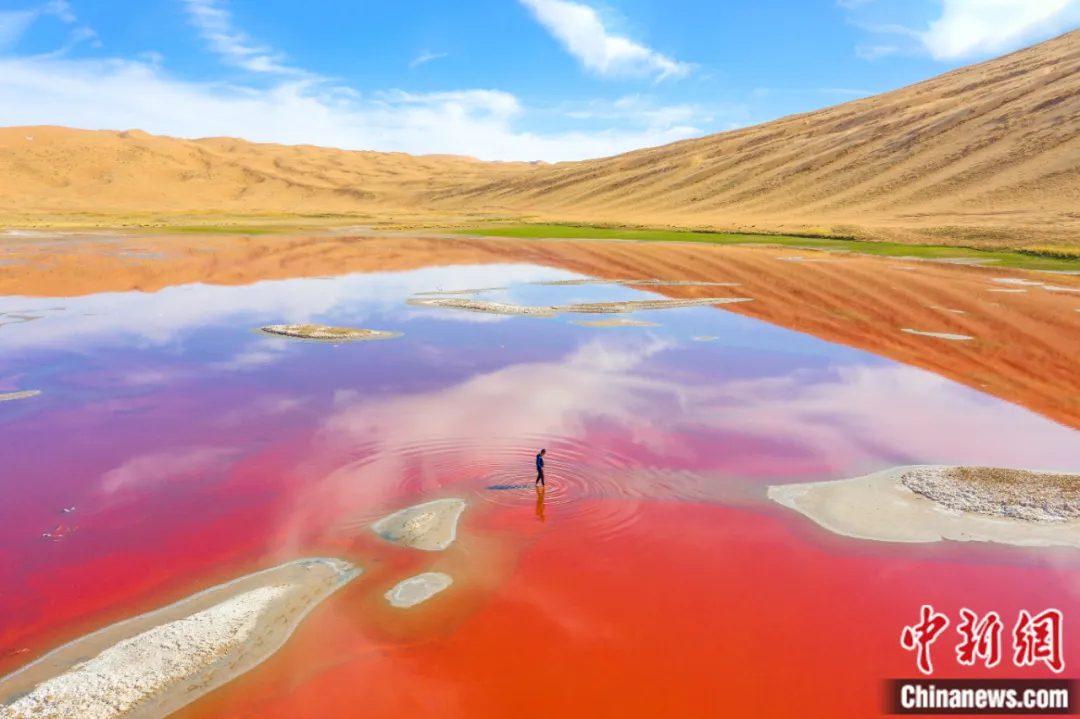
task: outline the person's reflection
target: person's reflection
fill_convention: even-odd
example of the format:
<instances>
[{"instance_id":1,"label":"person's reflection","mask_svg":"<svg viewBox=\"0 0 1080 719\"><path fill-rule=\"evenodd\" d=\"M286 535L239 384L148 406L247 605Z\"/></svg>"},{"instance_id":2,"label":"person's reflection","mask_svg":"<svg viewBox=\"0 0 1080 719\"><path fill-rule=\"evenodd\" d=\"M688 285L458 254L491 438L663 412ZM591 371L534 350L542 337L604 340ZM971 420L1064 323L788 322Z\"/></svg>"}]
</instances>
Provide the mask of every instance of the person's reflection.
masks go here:
<instances>
[{"instance_id":1,"label":"person's reflection","mask_svg":"<svg viewBox=\"0 0 1080 719\"><path fill-rule=\"evenodd\" d=\"M545 503L544 503L546 488L542 485L537 487L536 491L537 495L536 508L536 515L540 521L545 521Z\"/></svg>"}]
</instances>

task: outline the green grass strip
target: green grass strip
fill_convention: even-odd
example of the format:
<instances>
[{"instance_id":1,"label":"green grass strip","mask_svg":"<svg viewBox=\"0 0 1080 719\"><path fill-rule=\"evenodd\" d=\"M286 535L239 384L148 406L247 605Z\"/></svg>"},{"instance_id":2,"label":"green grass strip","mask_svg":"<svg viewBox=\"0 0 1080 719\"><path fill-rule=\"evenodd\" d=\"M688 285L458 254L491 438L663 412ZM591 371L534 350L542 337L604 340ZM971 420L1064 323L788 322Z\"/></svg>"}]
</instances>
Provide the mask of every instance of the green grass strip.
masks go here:
<instances>
[{"instance_id":1,"label":"green grass strip","mask_svg":"<svg viewBox=\"0 0 1080 719\"><path fill-rule=\"evenodd\" d=\"M913 257L931 259L970 259L981 260L994 267L1013 267L1025 269L1080 270L1080 259L1039 256L1008 250L985 250L967 247L879 242L801 236L703 232L698 231L648 229L628 229L556 224L527 224L521 225L453 229L453 233L479 236L548 239L614 239L648 241L700 242L729 245L740 244L759 244L830 250L891 257Z\"/></svg>"}]
</instances>

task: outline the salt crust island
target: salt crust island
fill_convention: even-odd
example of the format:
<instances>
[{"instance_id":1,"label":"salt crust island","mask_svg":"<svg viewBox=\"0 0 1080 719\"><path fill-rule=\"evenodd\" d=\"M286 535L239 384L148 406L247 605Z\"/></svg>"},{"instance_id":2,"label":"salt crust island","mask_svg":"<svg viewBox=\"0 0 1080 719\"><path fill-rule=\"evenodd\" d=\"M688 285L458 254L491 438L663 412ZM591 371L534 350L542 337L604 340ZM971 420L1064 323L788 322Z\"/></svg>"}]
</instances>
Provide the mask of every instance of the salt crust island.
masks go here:
<instances>
[{"instance_id":1,"label":"salt crust island","mask_svg":"<svg viewBox=\"0 0 1080 719\"><path fill-rule=\"evenodd\" d=\"M140 719L168 715L257 666L277 651L316 605L362 572L352 563L332 557L295 560L205 590L166 607L113 624L62 646L0 679L0 719ZM456 538L458 520L467 505L464 500L449 497L406 508L377 521L371 528L387 541L429 552L446 549ZM401 581L384 595L392 607L413 607L450 587L454 579L442 572L426 572Z\"/></svg>"},{"instance_id":2,"label":"salt crust island","mask_svg":"<svg viewBox=\"0 0 1080 719\"><path fill-rule=\"evenodd\" d=\"M390 339L402 336L401 332L395 332L358 328L340 327L312 324L275 324L262 327L261 331L268 334L292 338L325 341L364 341Z\"/></svg>"},{"instance_id":3,"label":"salt crust island","mask_svg":"<svg viewBox=\"0 0 1080 719\"><path fill-rule=\"evenodd\" d=\"M118 719L159 717L168 715L253 668L274 654L315 606L361 573L351 562L330 558L312 558L292 561L209 588L173 604L109 626L61 646L0 680L0 716L4 719Z\"/></svg>"},{"instance_id":4,"label":"salt crust island","mask_svg":"<svg viewBox=\"0 0 1080 719\"><path fill-rule=\"evenodd\" d=\"M372 530L383 539L399 545L426 551L442 551L451 545L456 538L458 521L466 506L466 501L458 498L446 498L426 502L403 509L379 520L372 525Z\"/></svg>"},{"instance_id":5,"label":"salt crust island","mask_svg":"<svg viewBox=\"0 0 1080 719\"><path fill-rule=\"evenodd\" d=\"M425 572L399 582L384 595L388 602L396 608L409 608L424 602L433 596L447 589L454 583L450 575L440 572Z\"/></svg>"},{"instance_id":6,"label":"salt crust island","mask_svg":"<svg viewBox=\"0 0 1080 719\"><path fill-rule=\"evenodd\" d=\"M982 467L919 465L894 468L852 479L771 486L768 491L769 499L800 512L831 532L851 537L891 542L982 541L1022 546L1061 546L1080 547L1080 473Z\"/></svg>"}]
</instances>

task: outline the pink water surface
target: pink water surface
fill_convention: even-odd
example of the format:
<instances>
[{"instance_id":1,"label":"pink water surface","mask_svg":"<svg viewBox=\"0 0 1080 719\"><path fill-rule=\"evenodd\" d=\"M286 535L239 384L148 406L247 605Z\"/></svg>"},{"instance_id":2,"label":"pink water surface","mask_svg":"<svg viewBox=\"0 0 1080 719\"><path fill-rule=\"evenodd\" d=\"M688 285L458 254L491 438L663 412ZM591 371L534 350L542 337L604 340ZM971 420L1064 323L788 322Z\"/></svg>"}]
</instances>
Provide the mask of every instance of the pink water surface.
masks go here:
<instances>
[{"instance_id":1,"label":"pink water surface","mask_svg":"<svg viewBox=\"0 0 1080 719\"><path fill-rule=\"evenodd\" d=\"M0 405L6 449L0 486L0 673L14 669L61 642L240 574L300 556L338 556L358 563L366 572L312 614L286 646L260 668L181 711L182 716L397 716L403 709L439 716L546 716L588 713L603 716L873 716L882 712L883 679L915 675L914 658L899 647L899 632L925 602L953 615L962 605L1012 618L1020 608L1074 607L1080 562L1071 551L954 544L890 545L841 538L764 499L769 484L849 477L902 463L969 463L1080 469L1080 436L1070 428L924 372L711 308L652 312L658 327L598 331L558 319L498 318L409 307L409 293L445 285L441 269L224 288L192 286L153 293L40 301L41 319L2 328L0 382L43 389L41 397ZM469 501L456 544L441 556L420 555L379 540L367 527L372 519L416 501L457 495ZM404 330L400 340L334 346L258 336L250 328L285 318ZM386 607L381 594L409 573L448 570L454 587L408 614ZM522 283L563 277L553 270L514 265L518 301L593 299L600 289L538 287ZM960 668L951 657L951 640L936 655L941 676L1049 676L1044 669ZM532 489L532 456L547 447L549 488L541 503ZM474 287L502 284L506 268L472 268ZM1077 634L1067 625L1067 659L1080 662ZM26 298L2 298L0 309L25 306Z\"/></svg>"}]
</instances>

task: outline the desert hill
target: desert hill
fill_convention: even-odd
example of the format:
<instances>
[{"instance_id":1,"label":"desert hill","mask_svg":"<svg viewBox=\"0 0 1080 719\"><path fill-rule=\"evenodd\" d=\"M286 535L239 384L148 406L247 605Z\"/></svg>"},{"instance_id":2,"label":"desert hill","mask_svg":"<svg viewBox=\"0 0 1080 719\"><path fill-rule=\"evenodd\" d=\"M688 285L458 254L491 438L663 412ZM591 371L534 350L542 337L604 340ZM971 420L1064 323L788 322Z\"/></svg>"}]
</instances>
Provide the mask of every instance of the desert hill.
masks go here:
<instances>
[{"instance_id":1,"label":"desert hill","mask_svg":"<svg viewBox=\"0 0 1080 719\"><path fill-rule=\"evenodd\" d=\"M345 151L319 147L258 144L227 138L184 140L142 133L27 127L0 129L0 223L27 224L82 213L99 215L104 223L133 215L307 215L324 213L374 221L468 221L483 217L850 234L862 237L999 244L1076 241L1080 234L1080 30L1038 45L892 92L751 127L602 159L549 165L481 162L470 158Z\"/></svg>"},{"instance_id":2,"label":"desert hill","mask_svg":"<svg viewBox=\"0 0 1080 719\"><path fill-rule=\"evenodd\" d=\"M933 237L1018 236L1067 239L1080 237L1080 30L1007 56L960 69L896 91L751 127L599 160L561 164L494 180L480 186L449 189L439 195L472 206L488 204L557 219L728 227L816 226L825 231Z\"/></svg>"},{"instance_id":3,"label":"desert hill","mask_svg":"<svg viewBox=\"0 0 1080 719\"><path fill-rule=\"evenodd\" d=\"M310 146L259 144L231 138L181 139L152 135L139 131L92 131L42 126L0 128L0 214L97 213L101 214L199 212L239 215L250 213L392 213L408 205L419 192L480 180L496 179L504 173L528 169L527 163L483 163L471 158L450 156L415 157L402 153L357 152Z\"/></svg>"}]
</instances>

